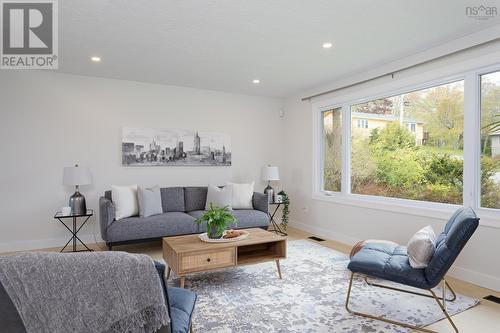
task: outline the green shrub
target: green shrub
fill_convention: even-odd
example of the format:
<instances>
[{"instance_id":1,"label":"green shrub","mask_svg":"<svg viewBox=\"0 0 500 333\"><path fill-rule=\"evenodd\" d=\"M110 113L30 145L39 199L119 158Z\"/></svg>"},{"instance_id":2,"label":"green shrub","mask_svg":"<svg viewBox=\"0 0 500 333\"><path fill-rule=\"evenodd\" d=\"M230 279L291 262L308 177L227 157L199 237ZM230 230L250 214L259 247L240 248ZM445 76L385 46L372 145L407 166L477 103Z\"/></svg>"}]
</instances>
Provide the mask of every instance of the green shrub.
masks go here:
<instances>
[{"instance_id":1,"label":"green shrub","mask_svg":"<svg viewBox=\"0 0 500 333\"><path fill-rule=\"evenodd\" d=\"M388 151L381 153L377 156L377 177L378 181L383 183L398 190L410 191L423 184L425 171L415 150L410 148L400 149L392 151Z\"/></svg>"},{"instance_id":2,"label":"green shrub","mask_svg":"<svg viewBox=\"0 0 500 333\"><path fill-rule=\"evenodd\" d=\"M463 159L446 154L431 153L425 160L426 168L425 178L427 183L432 184L448 185L457 188L461 190L463 186Z\"/></svg>"}]
</instances>

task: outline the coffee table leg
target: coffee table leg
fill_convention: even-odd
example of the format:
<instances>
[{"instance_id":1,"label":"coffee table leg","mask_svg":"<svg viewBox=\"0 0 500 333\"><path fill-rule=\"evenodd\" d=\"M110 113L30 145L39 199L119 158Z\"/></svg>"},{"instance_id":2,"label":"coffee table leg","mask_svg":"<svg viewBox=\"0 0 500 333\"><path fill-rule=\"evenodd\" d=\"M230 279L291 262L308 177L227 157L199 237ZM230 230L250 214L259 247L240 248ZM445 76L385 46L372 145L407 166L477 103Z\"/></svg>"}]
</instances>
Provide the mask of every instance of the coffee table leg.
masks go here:
<instances>
[{"instance_id":1,"label":"coffee table leg","mask_svg":"<svg viewBox=\"0 0 500 333\"><path fill-rule=\"evenodd\" d=\"M168 268L166 278L168 280L170 276L171 272L171 268L169 266Z\"/></svg>"},{"instance_id":2,"label":"coffee table leg","mask_svg":"<svg viewBox=\"0 0 500 333\"><path fill-rule=\"evenodd\" d=\"M281 268L280 269L280 264L279 260L276 260L276 264L278 272L279 278L280 279L282 279Z\"/></svg>"},{"instance_id":3,"label":"coffee table leg","mask_svg":"<svg viewBox=\"0 0 500 333\"><path fill-rule=\"evenodd\" d=\"M184 288L185 282L185 277L180 277L180 288Z\"/></svg>"}]
</instances>

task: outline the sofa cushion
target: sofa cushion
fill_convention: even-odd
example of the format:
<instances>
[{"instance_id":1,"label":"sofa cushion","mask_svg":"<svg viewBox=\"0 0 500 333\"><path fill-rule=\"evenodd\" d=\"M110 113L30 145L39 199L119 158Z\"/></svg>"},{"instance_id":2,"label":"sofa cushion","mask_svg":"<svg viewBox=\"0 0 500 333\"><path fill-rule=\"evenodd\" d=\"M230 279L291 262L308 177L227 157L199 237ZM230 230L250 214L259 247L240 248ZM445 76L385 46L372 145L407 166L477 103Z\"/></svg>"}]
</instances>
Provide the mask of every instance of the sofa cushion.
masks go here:
<instances>
[{"instance_id":1,"label":"sofa cushion","mask_svg":"<svg viewBox=\"0 0 500 333\"><path fill-rule=\"evenodd\" d=\"M231 213L236 217L237 221L237 229L248 228L268 226L269 222L269 218L267 214L263 212L256 210L235 210Z\"/></svg>"},{"instance_id":2,"label":"sofa cushion","mask_svg":"<svg viewBox=\"0 0 500 333\"><path fill-rule=\"evenodd\" d=\"M121 241L154 238L159 238L169 236L195 233L198 232L198 227L194 222L194 218L186 213L174 212L169 212L163 214L152 216L146 218L132 217L113 222L107 229L108 237L108 242L117 242Z\"/></svg>"},{"instance_id":3,"label":"sofa cushion","mask_svg":"<svg viewBox=\"0 0 500 333\"><path fill-rule=\"evenodd\" d=\"M195 210L197 211L193 211L186 213L188 214L194 218L196 219L200 218L203 214L207 212L208 211L202 210ZM207 223L208 222L204 221L198 224L198 231L199 233L203 233L207 231Z\"/></svg>"},{"instance_id":4,"label":"sofa cushion","mask_svg":"<svg viewBox=\"0 0 500 333\"><path fill-rule=\"evenodd\" d=\"M196 219L200 218L203 214L207 212L206 210L194 210L196 211L191 211L187 213L189 215Z\"/></svg>"},{"instance_id":5,"label":"sofa cushion","mask_svg":"<svg viewBox=\"0 0 500 333\"><path fill-rule=\"evenodd\" d=\"M410 266L406 247L387 243L371 243L365 245L359 252L352 257L348 265L348 269L355 273L359 273L388 280L419 288L428 289L429 285L425 277L424 269L415 269Z\"/></svg>"},{"instance_id":6,"label":"sofa cushion","mask_svg":"<svg viewBox=\"0 0 500 333\"><path fill-rule=\"evenodd\" d=\"M269 224L269 218L267 214L263 212L256 210L234 210L230 212L237 218L237 223L232 225L228 226L228 229L237 229L256 228L267 227ZM196 219L202 216L207 211L203 210L199 210L195 211L192 211L188 213L191 216ZM206 222L201 222L199 232L206 232Z\"/></svg>"},{"instance_id":7,"label":"sofa cushion","mask_svg":"<svg viewBox=\"0 0 500 333\"><path fill-rule=\"evenodd\" d=\"M161 188L162 205L164 213L169 212L186 212L185 206L184 189L183 187L168 187L166 188Z\"/></svg>"},{"instance_id":8,"label":"sofa cushion","mask_svg":"<svg viewBox=\"0 0 500 333\"><path fill-rule=\"evenodd\" d=\"M207 187L185 187L184 190L185 207L185 211L188 212L199 210L204 210L206 202L207 194Z\"/></svg>"},{"instance_id":9,"label":"sofa cushion","mask_svg":"<svg viewBox=\"0 0 500 333\"><path fill-rule=\"evenodd\" d=\"M0 283L0 331L4 332L15 333L27 333L23 322L16 308L1 282Z\"/></svg>"}]
</instances>

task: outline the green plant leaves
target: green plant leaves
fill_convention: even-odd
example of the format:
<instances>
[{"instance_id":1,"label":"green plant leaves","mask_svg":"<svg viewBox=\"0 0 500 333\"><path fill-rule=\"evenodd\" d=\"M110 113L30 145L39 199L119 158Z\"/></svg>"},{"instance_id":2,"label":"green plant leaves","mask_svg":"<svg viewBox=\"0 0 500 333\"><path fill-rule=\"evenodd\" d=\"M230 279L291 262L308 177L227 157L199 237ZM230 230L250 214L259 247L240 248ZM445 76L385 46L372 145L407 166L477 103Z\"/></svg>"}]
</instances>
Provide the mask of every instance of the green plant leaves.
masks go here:
<instances>
[{"instance_id":1,"label":"green plant leaves","mask_svg":"<svg viewBox=\"0 0 500 333\"><path fill-rule=\"evenodd\" d=\"M229 206L222 207L218 207L210 203L208 211L194 221L199 224L206 221L207 223L207 229L217 228L218 233L223 232L226 228L228 226L236 222L236 218L228 211Z\"/></svg>"}]
</instances>

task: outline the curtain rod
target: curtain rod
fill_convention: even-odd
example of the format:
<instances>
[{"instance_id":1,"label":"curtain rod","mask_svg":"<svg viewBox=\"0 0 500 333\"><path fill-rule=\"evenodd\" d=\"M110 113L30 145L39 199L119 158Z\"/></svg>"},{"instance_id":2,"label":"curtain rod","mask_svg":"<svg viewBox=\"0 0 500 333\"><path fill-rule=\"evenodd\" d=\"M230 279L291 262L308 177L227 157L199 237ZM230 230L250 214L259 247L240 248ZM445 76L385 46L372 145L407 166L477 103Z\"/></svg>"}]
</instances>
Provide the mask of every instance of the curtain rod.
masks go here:
<instances>
[{"instance_id":1,"label":"curtain rod","mask_svg":"<svg viewBox=\"0 0 500 333\"><path fill-rule=\"evenodd\" d=\"M444 58L461 52L481 46L495 42L500 41L500 37L498 37L493 39L476 44L448 53L442 55L434 58L418 62L412 65L407 66L379 75L363 80L359 81L336 88L323 92L308 96L301 99L301 101L309 101L314 98L335 92L341 90L365 83L382 78L387 76L391 76L391 78L394 78L394 74L410 69Z\"/></svg>"}]
</instances>

